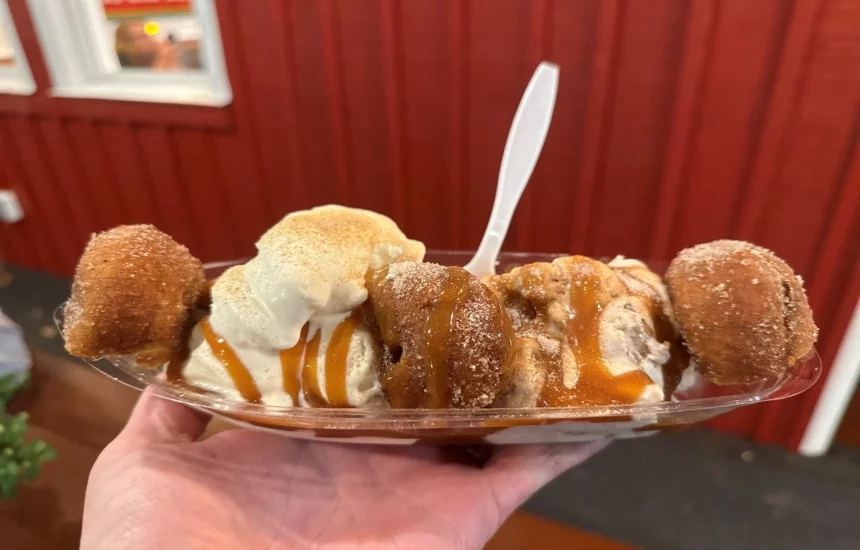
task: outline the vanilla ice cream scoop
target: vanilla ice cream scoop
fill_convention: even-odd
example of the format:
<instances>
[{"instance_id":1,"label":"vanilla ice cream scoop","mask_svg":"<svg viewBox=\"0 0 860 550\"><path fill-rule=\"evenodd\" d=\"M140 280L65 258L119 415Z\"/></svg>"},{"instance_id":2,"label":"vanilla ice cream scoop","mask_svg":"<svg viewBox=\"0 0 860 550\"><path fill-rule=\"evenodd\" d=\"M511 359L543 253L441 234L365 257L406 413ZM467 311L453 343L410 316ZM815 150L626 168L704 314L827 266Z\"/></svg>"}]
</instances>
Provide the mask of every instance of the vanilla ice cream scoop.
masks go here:
<instances>
[{"instance_id":1,"label":"vanilla ice cream scoop","mask_svg":"<svg viewBox=\"0 0 860 550\"><path fill-rule=\"evenodd\" d=\"M252 401L274 406L322 406L372 408L384 408L388 406L378 379L378 370L382 355L381 345L372 334L369 324L359 312L338 322L323 323L313 335L303 330L296 346L287 350L279 351L250 347L232 348L233 356L228 358L221 352L226 341L211 330L204 321L195 326L189 342L190 356L183 370L185 382L234 401Z\"/></svg>"},{"instance_id":2,"label":"vanilla ice cream scoop","mask_svg":"<svg viewBox=\"0 0 860 550\"><path fill-rule=\"evenodd\" d=\"M673 354L677 333L670 305L662 301L665 291L661 280L640 262L614 265L579 256L558 258L551 263L536 263L517 268L506 274L486 278L485 282L501 299L512 319L516 337L513 355L513 375L506 391L493 404L498 407L538 406L543 407L590 405L595 406L660 402L669 394L664 388L674 389L675 372L667 370L667 365L674 365ZM667 384L667 371L673 382Z\"/></svg>"},{"instance_id":3,"label":"vanilla ice cream scoop","mask_svg":"<svg viewBox=\"0 0 860 550\"><path fill-rule=\"evenodd\" d=\"M213 329L235 347L275 350L290 349L298 342L302 328L309 322L321 324L328 318L344 316L366 300L365 275L369 270L382 268L393 262L423 260L425 248L420 242L407 239L391 219L373 212L336 206L325 206L289 214L263 235L257 243L258 255L245 265L231 268L214 283L212 290L212 311L210 319Z\"/></svg>"}]
</instances>

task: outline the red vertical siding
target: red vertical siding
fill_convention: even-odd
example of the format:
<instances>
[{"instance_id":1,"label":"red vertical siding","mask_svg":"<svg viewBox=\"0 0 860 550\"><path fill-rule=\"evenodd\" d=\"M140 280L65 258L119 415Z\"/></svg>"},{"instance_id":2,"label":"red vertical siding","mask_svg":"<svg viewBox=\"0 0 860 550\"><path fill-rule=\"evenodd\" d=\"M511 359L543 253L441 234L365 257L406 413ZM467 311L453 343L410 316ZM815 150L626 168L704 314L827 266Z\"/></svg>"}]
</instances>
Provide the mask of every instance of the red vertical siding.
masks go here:
<instances>
[{"instance_id":1,"label":"red vertical siding","mask_svg":"<svg viewBox=\"0 0 860 550\"><path fill-rule=\"evenodd\" d=\"M530 76L524 70L528 39L529 2L517 0L481 0L467 2L468 12L466 30L469 47L465 58L467 85L465 121L469 153L465 179L461 184L464 200L461 211L468 214L462 220L465 236L462 246L472 249L477 247L491 210L501 158L508 131L520 98Z\"/></svg>"},{"instance_id":2,"label":"red vertical siding","mask_svg":"<svg viewBox=\"0 0 860 550\"><path fill-rule=\"evenodd\" d=\"M773 67L778 59L785 30L785 2L763 0L755 3L742 0L722 0L717 2L712 41L702 86L697 99L697 122L687 147L687 165L681 188L679 206L675 209L668 250L672 252L689 245L730 235L735 211L740 199L759 137L763 116L773 83Z\"/></svg>"},{"instance_id":3,"label":"red vertical siding","mask_svg":"<svg viewBox=\"0 0 860 550\"><path fill-rule=\"evenodd\" d=\"M27 216L20 224L0 226L0 251L10 262L69 275L89 233L122 223L155 222L207 261L249 255L259 234L288 211L334 201L374 209L392 216L410 234L434 248L476 247L490 209L502 150L517 102L536 62L547 58L562 67L557 107L543 155L513 225L507 248L611 255L621 253L665 261L686 245L723 237L743 237L773 248L805 276L822 330L821 351L826 364L831 361L860 288L860 180L857 176L860 91L860 12L852 0L679 1L585 0L432 0L216 1L234 102L221 109L51 98L49 79L24 0L11 0L10 7L40 91L31 98L0 96L0 187L18 191ZM814 402L814 392L801 399L740 411L716 422L720 427L768 441L795 443Z\"/></svg>"},{"instance_id":4,"label":"red vertical siding","mask_svg":"<svg viewBox=\"0 0 860 550\"><path fill-rule=\"evenodd\" d=\"M617 82L618 49L623 31L621 27L625 5L619 0L607 0L600 3L596 21L593 50L590 61L589 86L585 97L583 129L582 158L577 175L575 193L570 197L573 206L571 230L571 249L585 253L590 248L589 233L592 225L599 222L593 206L602 170L603 152L608 141L608 127L611 123L611 115L614 105L611 101Z\"/></svg>"},{"instance_id":5,"label":"red vertical siding","mask_svg":"<svg viewBox=\"0 0 860 550\"><path fill-rule=\"evenodd\" d=\"M596 83L600 78L594 57L598 55L603 56L603 46L598 43L598 18L603 17L609 3L596 0L579 2L547 2L545 21L544 55L562 67L559 84L559 96L567 99L556 103L550 132L534 175L535 181L554 181L552 185L530 186L525 193L524 212L516 214L525 226L520 232L521 240L516 243L518 249L534 249L546 252L575 249L571 241L571 232L576 226L579 201L586 202L581 179L586 147L588 143L587 130L588 111L592 99L601 97L599 88L591 88L594 83L604 87L605 82ZM565 220L561 227L557 220Z\"/></svg>"},{"instance_id":6,"label":"red vertical siding","mask_svg":"<svg viewBox=\"0 0 860 550\"><path fill-rule=\"evenodd\" d=\"M455 184L457 175L451 167L458 163L453 154L457 143L452 111L457 105L454 99L458 93L450 55L452 35L456 34L450 23L456 8L437 0L423 0L410 3L410 9L399 9L391 33L392 48L388 52L392 71L399 70L390 85L392 97L400 102L400 106L391 106L390 124L399 125L400 135L388 134L393 145L392 154L398 155L404 186L404 215L412 234L432 247L444 242L455 248L458 244L457 216L451 215L448 223L440 223L438 213L447 210L456 212L459 205Z\"/></svg>"},{"instance_id":7,"label":"red vertical siding","mask_svg":"<svg viewBox=\"0 0 860 550\"><path fill-rule=\"evenodd\" d=\"M118 195L118 188L114 185L106 183L112 181L111 163L102 146L97 128L93 122L88 120L62 120L61 124L75 162L74 170L79 170L81 187L76 190L87 197L90 206L89 211L99 223L99 230L125 222L131 218ZM170 194L175 196L179 190L174 188Z\"/></svg>"},{"instance_id":8,"label":"red vertical siding","mask_svg":"<svg viewBox=\"0 0 860 550\"><path fill-rule=\"evenodd\" d=\"M649 256L656 259L671 258L670 244L674 222L682 205L681 198L683 184L689 173L689 160L701 126L701 110L700 106L704 85L705 75L711 68L714 50L716 21L719 3L710 1L704 1L690 4L677 79L674 103L668 140L666 147L652 225Z\"/></svg>"},{"instance_id":9,"label":"red vertical siding","mask_svg":"<svg viewBox=\"0 0 860 550\"><path fill-rule=\"evenodd\" d=\"M657 0L650 2L628 2L621 18L614 87L610 95L611 108L606 125L606 142L599 164L595 192L591 203L592 219L585 250L588 254L606 256L618 253L636 257L647 256L653 216L661 174L663 154L668 138L676 80L683 40L688 3Z\"/></svg>"}]
</instances>

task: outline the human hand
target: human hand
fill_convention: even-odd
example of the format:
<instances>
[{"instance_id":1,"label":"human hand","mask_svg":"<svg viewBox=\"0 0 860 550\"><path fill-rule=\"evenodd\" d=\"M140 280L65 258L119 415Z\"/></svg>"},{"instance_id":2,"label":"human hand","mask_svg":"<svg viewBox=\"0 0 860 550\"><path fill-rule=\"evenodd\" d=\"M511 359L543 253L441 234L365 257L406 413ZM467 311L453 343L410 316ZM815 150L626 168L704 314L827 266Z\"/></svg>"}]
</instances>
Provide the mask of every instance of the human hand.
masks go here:
<instances>
[{"instance_id":1,"label":"human hand","mask_svg":"<svg viewBox=\"0 0 860 550\"><path fill-rule=\"evenodd\" d=\"M88 479L81 549L285 549L289 548L410 549L480 549L516 508L549 480L597 452L604 443L539 446L503 447L483 469L443 461L437 448L428 446L390 447L334 444L293 439L261 431L237 429L219 433L203 441L195 441L205 430L209 416L145 391L122 433L101 453Z\"/></svg>"}]
</instances>

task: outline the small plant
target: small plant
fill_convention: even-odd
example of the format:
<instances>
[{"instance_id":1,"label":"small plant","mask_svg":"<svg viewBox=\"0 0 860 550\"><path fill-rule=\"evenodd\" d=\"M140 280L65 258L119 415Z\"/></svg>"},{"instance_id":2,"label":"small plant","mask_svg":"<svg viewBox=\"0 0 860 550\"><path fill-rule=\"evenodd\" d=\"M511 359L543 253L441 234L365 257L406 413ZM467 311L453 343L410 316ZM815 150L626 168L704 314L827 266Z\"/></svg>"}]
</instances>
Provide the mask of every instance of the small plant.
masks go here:
<instances>
[{"instance_id":1,"label":"small plant","mask_svg":"<svg viewBox=\"0 0 860 550\"><path fill-rule=\"evenodd\" d=\"M6 412L6 404L16 392L26 385L29 380L28 373L12 373L0 377L0 500L10 500L16 496L18 484L30 482L36 479L43 464L56 458L56 451L43 441L25 441L28 415L23 411L12 416Z\"/></svg>"}]
</instances>

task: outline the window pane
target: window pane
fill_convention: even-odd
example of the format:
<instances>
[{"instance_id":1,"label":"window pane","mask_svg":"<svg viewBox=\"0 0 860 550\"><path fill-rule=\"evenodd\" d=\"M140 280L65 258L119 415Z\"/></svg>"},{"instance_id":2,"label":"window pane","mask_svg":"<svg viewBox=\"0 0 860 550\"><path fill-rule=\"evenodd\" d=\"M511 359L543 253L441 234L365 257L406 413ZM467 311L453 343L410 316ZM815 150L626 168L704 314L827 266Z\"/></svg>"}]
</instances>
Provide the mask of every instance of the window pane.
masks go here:
<instances>
[{"instance_id":1,"label":"window pane","mask_svg":"<svg viewBox=\"0 0 860 550\"><path fill-rule=\"evenodd\" d=\"M192 0L102 0L104 18L103 23L108 44L112 46L120 70L133 70L146 69L156 71L194 71L202 69L200 46L202 31L193 11Z\"/></svg>"},{"instance_id":2,"label":"window pane","mask_svg":"<svg viewBox=\"0 0 860 550\"><path fill-rule=\"evenodd\" d=\"M2 23L2 19L0 19L0 67L9 66L15 66L14 51L11 38L8 33L8 32Z\"/></svg>"}]
</instances>

